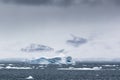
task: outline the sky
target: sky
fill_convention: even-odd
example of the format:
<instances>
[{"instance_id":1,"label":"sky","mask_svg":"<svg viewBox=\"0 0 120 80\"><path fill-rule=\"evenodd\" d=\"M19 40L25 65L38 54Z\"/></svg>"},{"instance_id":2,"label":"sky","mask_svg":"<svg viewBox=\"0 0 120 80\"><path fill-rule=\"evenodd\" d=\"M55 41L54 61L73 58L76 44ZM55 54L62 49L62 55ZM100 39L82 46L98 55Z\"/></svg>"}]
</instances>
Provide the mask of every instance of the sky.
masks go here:
<instances>
[{"instance_id":1,"label":"sky","mask_svg":"<svg viewBox=\"0 0 120 80\"><path fill-rule=\"evenodd\" d=\"M34 58L45 57L66 56L71 56L75 58L120 58L120 26L120 1L118 0L65 0L1 0L0 3L0 59L9 58ZM54 51L52 52L32 52L30 53L21 51L22 48L25 48L33 43L48 46L54 49ZM73 43L71 44L67 44L67 41L72 41L74 37L70 35L73 35L82 39L86 40L86 42L84 42L78 46L71 45L76 43L73 40ZM61 50L61 49L65 49L65 53L56 53L56 51Z\"/></svg>"}]
</instances>

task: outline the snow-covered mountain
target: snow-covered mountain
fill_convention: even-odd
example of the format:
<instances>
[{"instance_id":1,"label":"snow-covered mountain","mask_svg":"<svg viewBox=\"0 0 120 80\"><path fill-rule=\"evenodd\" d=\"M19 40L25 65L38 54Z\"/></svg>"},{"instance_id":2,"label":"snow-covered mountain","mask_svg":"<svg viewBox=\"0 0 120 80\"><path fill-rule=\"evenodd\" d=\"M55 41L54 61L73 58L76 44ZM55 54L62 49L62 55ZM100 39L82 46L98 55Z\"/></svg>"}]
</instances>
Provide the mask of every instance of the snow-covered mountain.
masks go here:
<instances>
[{"instance_id":1,"label":"snow-covered mountain","mask_svg":"<svg viewBox=\"0 0 120 80\"><path fill-rule=\"evenodd\" d=\"M40 57L42 58L31 60L30 63L33 64L74 64L74 61L73 61L71 56L67 56L69 57L60 57L48 58Z\"/></svg>"},{"instance_id":2,"label":"snow-covered mountain","mask_svg":"<svg viewBox=\"0 0 120 80\"><path fill-rule=\"evenodd\" d=\"M30 45L26 47L21 49L22 52L45 52L54 51L54 49L50 47L44 45L38 44L30 44Z\"/></svg>"}]
</instances>

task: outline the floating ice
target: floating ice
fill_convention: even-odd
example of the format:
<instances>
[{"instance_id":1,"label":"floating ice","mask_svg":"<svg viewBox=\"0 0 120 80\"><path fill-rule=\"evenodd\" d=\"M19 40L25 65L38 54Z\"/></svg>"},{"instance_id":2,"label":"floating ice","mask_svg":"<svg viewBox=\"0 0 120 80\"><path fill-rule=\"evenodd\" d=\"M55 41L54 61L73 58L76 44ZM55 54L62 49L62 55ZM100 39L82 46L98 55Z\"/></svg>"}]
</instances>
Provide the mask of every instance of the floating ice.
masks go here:
<instances>
[{"instance_id":1,"label":"floating ice","mask_svg":"<svg viewBox=\"0 0 120 80\"><path fill-rule=\"evenodd\" d=\"M29 76L25 79L30 79L30 80L35 78L31 77L33 76Z\"/></svg>"},{"instance_id":2,"label":"floating ice","mask_svg":"<svg viewBox=\"0 0 120 80\"><path fill-rule=\"evenodd\" d=\"M68 68L57 68L57 70L101 70L102 68L103 67L99 67L87 68L78 68L70 67Z\"/></svg>"},{"instance_id":3,"label":"floating ice","mask_svg":"<svg viewBox=\"0 0 120 80\"><path fill-rule=\"evenodd\" d=\"M9 66L13 66L13 64L8 64Z\"/></svg>"},{"instance_id":4,"label":"floating ice","mask_svg":"<svg viewBox=\"0 0 120 80\"><path fill-rule=\"evenodd\" d=\"M6 64L0 64L0 66L4 66Z\"/></svg>"},{"instance_id":5,"label":"floating ice","mask_svg":"<svg viewBox=\"0 0 120 80\"><path fill-rule=\"evenodd\" d=\"M0 69L3 69L5 67L1 67L0 65Z\"/></svg>"},{"instance_id":6,"label":"floating ice","mask_svg":"<svg viewBox=\"0 0 120 80\"><path fill-rule=\"evenodd\" d=\"M30 67L16 67L6 66L5 69L33 69Z\"/></svg>"},{"instance_id":7,"label":"floating ice","mask_svg":"<svg viewBox=\"0 0 120 80\"><path fill-rule=\"evenodd\" d=\"M115 67L120 65L103 65L101 66L110 67Z\"/></svg>"}]
</instances>

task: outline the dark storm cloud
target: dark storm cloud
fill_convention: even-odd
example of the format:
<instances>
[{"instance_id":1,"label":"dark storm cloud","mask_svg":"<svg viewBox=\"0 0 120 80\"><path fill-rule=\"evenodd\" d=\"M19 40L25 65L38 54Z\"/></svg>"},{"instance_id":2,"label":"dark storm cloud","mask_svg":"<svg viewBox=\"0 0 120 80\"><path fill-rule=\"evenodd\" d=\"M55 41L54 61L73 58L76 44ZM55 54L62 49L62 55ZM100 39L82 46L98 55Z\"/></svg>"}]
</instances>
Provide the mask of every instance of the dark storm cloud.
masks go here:
<instances>
[{"instance_id":1,"label":"dark storm cloud","mask_svg":"<svg viewBox=\"0 0 120 80\"><path fill-rule=\"evenodd\" d=\"M51 5L62 6L65 5L63 6L76 5L97 5L107 3L107 4L111 3L120 4L120 0L2 0L2 2L7 3L19 4L28 5Z\"/></svg>"},{"instance_id":2,"label":"dark storm cloud","mask_svg":"<svg viewBox=\"0 0 120 80\"><path fill-rule=\"evenodd\" d=\"M86 44L88 42L87 39L79 37L77 37L73 35L72 34L73 39L71 40L67 40L66 43L74 47L78 47L83 44Z\"/></svg>"}]
</instances>

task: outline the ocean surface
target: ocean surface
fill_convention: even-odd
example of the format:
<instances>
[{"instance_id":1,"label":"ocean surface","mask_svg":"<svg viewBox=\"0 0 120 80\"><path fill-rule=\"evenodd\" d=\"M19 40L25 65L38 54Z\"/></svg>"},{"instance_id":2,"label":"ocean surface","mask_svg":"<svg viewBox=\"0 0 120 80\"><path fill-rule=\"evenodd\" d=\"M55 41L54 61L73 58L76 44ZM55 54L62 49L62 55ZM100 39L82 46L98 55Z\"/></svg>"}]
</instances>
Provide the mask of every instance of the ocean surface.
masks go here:
<instances>
[{"instance_id":1,"label":"ocean surface","mask_svg":"<svg viewBox=\"0 0 120 80\"><path fill-rule=\"evenodd\" d=\"M20 64L16 63L12 64L8 63L1 63L0 66L0 80L120 80L120 63L97 63L93 62L95 63L79 63L75 65L70 65L72 64L66 65L64 64L60 65L48 64L50 65L40 64L28 64L18 63Z\"/></svg>"}]
</instances>

